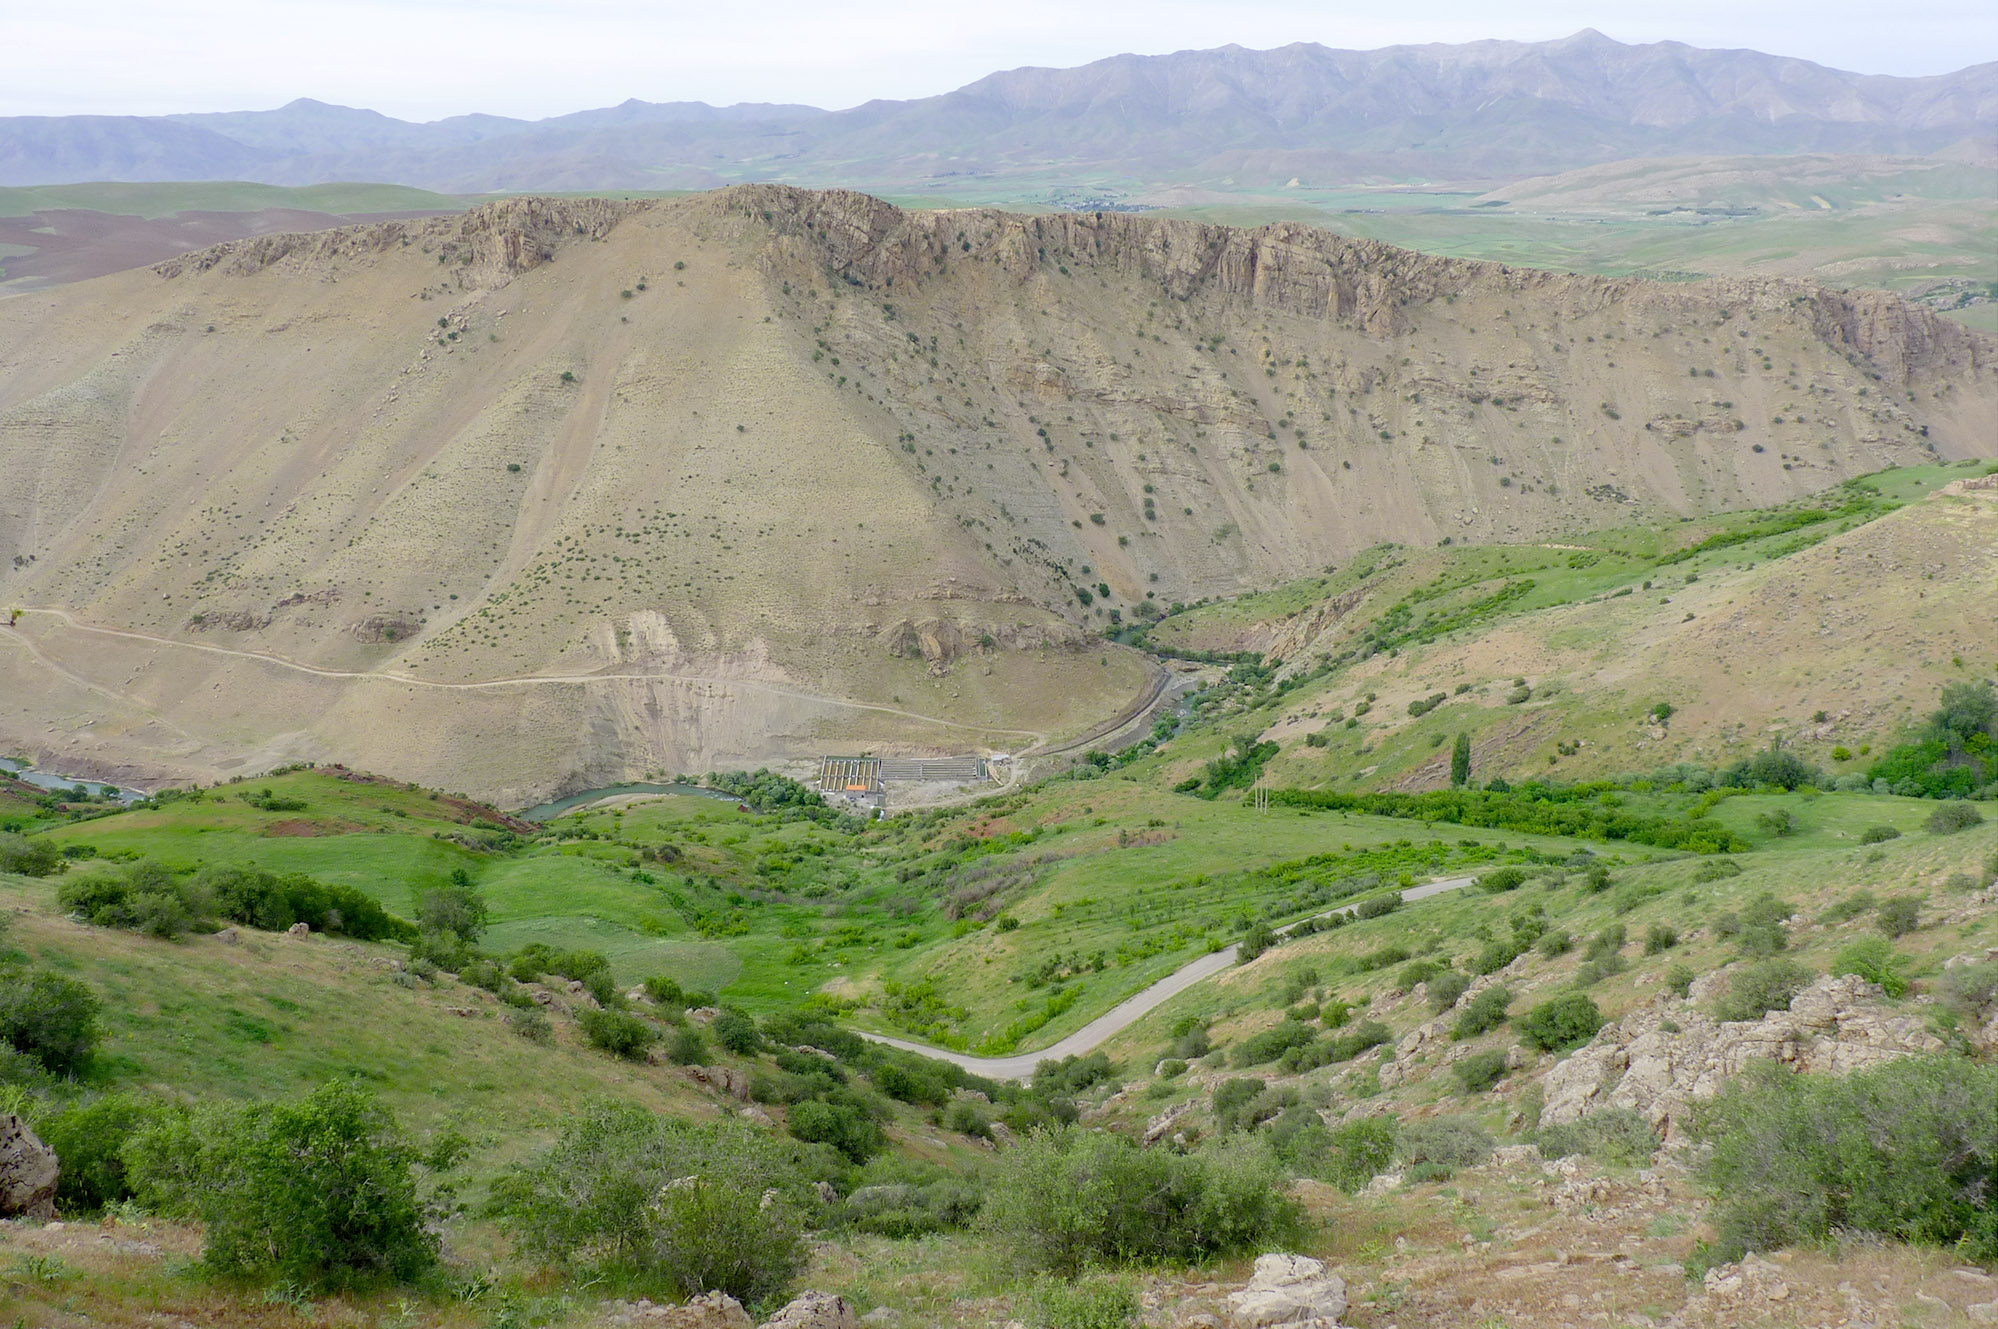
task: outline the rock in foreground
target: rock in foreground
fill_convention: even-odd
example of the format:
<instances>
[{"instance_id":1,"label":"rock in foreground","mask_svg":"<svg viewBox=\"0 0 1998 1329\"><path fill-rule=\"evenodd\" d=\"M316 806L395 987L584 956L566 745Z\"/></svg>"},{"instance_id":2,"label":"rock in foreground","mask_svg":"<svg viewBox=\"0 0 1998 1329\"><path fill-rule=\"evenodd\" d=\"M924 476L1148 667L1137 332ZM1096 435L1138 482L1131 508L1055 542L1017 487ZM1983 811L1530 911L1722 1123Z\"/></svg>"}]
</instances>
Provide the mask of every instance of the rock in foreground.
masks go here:
<instances>
[{"instance_id":1,"label":"rock in foreground","mask_svg":"<svg viewBox=\"0 0 1998 1329\"><path fill-rule=\"evenodd\" d=\"M1229 1296L1232 1329L1339 1329L1338 1320L1348 1306L1344 1279L1327 1271L1322 1262L1311 1258L1286 1254L1270 1254L1257 1258L1253 1279L1244 1289Z\"/></svg>"}]
</instances>

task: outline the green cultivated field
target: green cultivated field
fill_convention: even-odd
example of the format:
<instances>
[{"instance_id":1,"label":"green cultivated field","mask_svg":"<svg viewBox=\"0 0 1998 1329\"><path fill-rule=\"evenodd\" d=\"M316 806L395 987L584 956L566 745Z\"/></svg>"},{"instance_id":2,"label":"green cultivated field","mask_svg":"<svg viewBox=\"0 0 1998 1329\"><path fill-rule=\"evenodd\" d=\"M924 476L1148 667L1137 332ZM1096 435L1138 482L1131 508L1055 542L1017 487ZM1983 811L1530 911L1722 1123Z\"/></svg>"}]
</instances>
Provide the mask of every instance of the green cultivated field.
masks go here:
<instances>
[{"instance_id":1,"label":"green cultivated field","mask_svg":"<svg viewBox=\"0 0 1998 1329\"><path fill-rule=\"evenodd\" d=\"M361 183L341 183L296 187L286 187L243 182L174 182L140 183L99 182L62 185L0 188L0 217L24 217L45 210L86 210L156 219L187 211L246 212L267 209L290 209L340 215L428 211L461 211L469 204L462 198L405 186Z\"/></svg>"}]
</instances>

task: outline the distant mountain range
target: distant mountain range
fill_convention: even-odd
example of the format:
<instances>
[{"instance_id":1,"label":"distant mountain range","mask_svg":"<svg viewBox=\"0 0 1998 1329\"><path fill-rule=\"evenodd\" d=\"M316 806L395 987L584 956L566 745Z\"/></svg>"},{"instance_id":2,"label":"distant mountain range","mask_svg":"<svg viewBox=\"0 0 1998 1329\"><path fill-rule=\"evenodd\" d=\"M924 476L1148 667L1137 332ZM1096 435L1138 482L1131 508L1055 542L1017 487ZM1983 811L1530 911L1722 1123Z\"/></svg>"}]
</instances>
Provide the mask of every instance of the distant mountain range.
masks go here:
<instances>
[{"instance_id":1,"label":"distant mountain range","mask_svg":"<svg viewBox=\"0 0 1998 1329\"><path fill-rule=\"evenodd\" d=\"M984 185L1046 177L1052 185L1114 180L1244 187L1411 179L1499 181L1639 156L1845 152L1920 154L1998 138L1998 62L1922 79L1862 75L1748 50L1707 50L1673 42L1628 46L1589 30L1556 42L1405 46L1358 52L1302 43L1262 52L1234 46L1160 56L1123 55L1067 70L1028 68L994 74L945 95L909 101L875 101L838 113L799 105L638 102L534 121L474 114L421 124L302 98L274 111L150 116L0 117L0 185L230 179L292 185L367 179L461 193L532 190L701 188L749 179L933 193L976 193Z\"/></svg>"}]
</instances>

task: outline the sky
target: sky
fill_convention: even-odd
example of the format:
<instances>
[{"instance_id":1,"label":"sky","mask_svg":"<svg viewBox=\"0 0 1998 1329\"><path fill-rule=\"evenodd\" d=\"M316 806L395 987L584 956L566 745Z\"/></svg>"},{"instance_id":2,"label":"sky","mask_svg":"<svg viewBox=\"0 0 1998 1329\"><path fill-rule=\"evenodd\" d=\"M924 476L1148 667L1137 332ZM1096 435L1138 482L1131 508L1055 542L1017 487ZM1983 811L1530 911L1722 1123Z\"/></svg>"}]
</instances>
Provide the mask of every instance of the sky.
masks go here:
<instances>
[{"instance_id":1,"label":"sky","mask_svg":"<svg viewBox=\"0 0 1998 1329\"><path fill-rule=\"evenodd\" d=\"M1336 0L1012 0L1000 5L901 0L757 0L747 3L622 0L92 0L55 4L0 0L10 60L0 87L0 115L142 114L271 108L302 96L423 121L473 111L536 118L625 101L800 102L836 110L874 98L906 99L945 92L997 70L1029 65L1065 67L1124 52L1152 54L1236 44L1260 49L1301 41L1359 49L1406 43L1554 39L1591 26L1625 43L1676 39L1696 46L1750 48L1866 73L1926 76L1998 59L1998 5L1989 0L1926 0L1890 6L1875 0L1598 0L1426 1L1398 4Z\"/></svg>"}]
</instances>

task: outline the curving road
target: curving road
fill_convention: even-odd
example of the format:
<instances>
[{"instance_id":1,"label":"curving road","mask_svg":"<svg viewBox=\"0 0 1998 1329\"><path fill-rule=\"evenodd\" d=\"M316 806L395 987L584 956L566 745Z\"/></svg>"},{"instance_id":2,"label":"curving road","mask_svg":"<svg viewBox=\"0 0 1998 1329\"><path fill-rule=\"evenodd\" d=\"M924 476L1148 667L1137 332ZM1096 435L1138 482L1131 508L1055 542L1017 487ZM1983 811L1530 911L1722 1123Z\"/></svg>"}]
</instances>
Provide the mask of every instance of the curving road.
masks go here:
<instances>
[{"instance_id":1,"label":"curving road","mask_svg":"<svg viewBox=\"0 0 1998 1329\"><path fill-rule=\"evenodd\" d=\"M1028 1080L1040 1061L1084 1055L1152 1010L1197 983L1234 966L1240 947L1232 945L1203 955L1137 993L1044 1050L1002 1057L982 1058L900 1038L863 1031L855 1031L870 1041L952 1063L967 1071L994 1080ZM1407 904L1469 886L1476 878L1467 876L1435 880L1403 891L1401 899ZM1358 901L1309 917L1318 918L1354 912ZM1303 919L1276 930L1279 935L1289 934Z\"/></svg>"}]
</instances>

